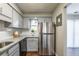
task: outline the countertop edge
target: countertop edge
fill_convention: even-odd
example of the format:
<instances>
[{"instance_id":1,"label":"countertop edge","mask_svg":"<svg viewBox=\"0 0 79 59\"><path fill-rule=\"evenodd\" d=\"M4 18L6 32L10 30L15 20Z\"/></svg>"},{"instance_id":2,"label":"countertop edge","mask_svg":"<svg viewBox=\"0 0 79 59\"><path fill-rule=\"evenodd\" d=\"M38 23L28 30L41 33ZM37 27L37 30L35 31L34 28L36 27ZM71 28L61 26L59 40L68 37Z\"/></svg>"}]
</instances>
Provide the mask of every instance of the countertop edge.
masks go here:
<instances>
[{"instance_id":1,"label":"countertop edge","mask_svg":"<svg viewBox=\"0 0 79 59\"><path fill-rule=\"evenodd\" d=\"M31 36L26 37L28 36L21 36L19 37L14 40L17 40L7 46L0 49L0 55L6 51L10 48L12 47L19 42L25 38L40 38L36 36L33 37Z\"/></svg>"},{"instance_id":2,"label":"countertop edge","mask_svg":"<svg viewBox=\"0 0 79 59\"><path fill-rule=\"evenodd\" d=\"M0 55L4 52L8 50L8 49L12 47L19 42L25 38L26 38L26 36L22 36L15 39L17 40L7 46L0 49Z\"/></svg>"}]
</instances>

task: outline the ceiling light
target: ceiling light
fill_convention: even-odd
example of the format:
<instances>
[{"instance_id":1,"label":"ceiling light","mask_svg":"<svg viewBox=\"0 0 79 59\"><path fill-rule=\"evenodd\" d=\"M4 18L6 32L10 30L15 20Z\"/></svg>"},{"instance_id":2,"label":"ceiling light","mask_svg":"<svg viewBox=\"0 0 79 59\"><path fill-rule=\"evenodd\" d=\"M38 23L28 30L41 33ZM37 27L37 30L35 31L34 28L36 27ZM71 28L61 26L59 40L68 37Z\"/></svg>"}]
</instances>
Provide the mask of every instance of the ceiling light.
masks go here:
<instances>
[{"instance_id":1,"label":"ceiling light","mask_svg":"<svg viewBox=\"0 0 79 59\"><path fill-rule=\"evenodd\" d=\"M37 17L33 18L36 19L37 19Z\"/></svg>"}]
</instances>

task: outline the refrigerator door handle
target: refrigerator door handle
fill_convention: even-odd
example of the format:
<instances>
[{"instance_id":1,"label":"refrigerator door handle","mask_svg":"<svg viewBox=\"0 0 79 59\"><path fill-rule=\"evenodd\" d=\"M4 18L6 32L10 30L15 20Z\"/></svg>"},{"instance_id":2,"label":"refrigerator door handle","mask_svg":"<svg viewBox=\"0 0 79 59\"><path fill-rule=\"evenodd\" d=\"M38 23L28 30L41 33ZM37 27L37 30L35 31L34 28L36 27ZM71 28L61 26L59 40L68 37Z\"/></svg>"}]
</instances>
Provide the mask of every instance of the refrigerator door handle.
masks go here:
<instances>
[{"instance_id":1,"label":"refrigerator door handle","mask_svg":"<svg viewBox=\"0 0 79 59\"><path fill-rule=\"evenodd\" d=\"M54 33L41 33L44 35L54 35Z\"/></svg>"}]
</instances>

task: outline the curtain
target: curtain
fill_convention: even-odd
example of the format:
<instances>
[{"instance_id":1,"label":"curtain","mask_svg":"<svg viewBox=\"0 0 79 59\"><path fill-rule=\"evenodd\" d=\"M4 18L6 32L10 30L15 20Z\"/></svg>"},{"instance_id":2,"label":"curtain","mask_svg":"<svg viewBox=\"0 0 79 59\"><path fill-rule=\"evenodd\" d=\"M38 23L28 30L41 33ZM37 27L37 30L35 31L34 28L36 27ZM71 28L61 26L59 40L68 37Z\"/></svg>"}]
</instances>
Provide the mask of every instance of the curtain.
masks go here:
<instances>
[{"instance_id":1,"label":"curtain","mask_svg":"<svg viewBox=\"0 0 79 59\"><path fill-rule=\"evenodd\" d=\"M77 19L73 19L75 20L68 20L67 23L67 47L79 47L79 20Z\"/></svg>"}]
</instances>

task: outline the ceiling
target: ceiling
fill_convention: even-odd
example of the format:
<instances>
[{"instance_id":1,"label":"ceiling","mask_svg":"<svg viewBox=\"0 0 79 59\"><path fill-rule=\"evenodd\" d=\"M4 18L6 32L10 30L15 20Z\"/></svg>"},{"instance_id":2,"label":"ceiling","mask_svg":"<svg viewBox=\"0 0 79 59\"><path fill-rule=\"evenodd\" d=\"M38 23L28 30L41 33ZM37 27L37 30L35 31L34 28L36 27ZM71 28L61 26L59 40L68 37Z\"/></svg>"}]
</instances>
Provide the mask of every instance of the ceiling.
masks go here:
<instances>
[{"instance_id":1,"label":"ceiling","mask_svg":"<svg viewBox=\"0 0 79 59\"><path fill-rule=\"evenodd\" d=\"M74 3L70 4L67 8L67 14L78 14L79 16L79 3Z\"/></svg>"},{"instance_id":2,"label":"ceiling","mask_svg":"<svg viewBox=\"0 0 79 59\"><path fill-rule=\"evenodd\" d=\"M49 13L53 12L53 11L58 4L59 3L16 3L16 4L18 7L24 14L29 13Z\"/></svg>"}]
</instances>

